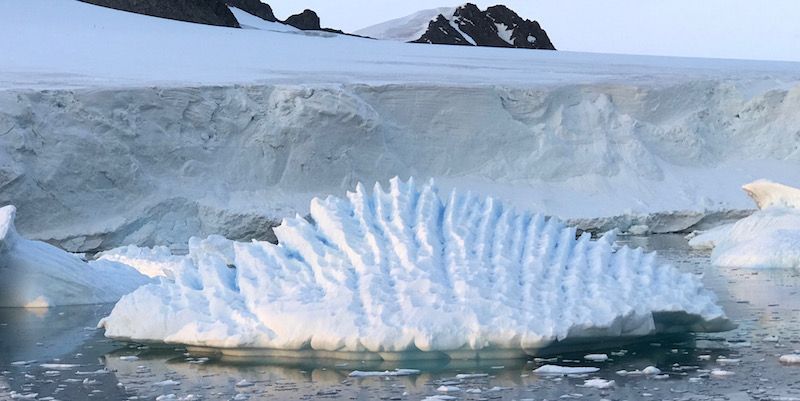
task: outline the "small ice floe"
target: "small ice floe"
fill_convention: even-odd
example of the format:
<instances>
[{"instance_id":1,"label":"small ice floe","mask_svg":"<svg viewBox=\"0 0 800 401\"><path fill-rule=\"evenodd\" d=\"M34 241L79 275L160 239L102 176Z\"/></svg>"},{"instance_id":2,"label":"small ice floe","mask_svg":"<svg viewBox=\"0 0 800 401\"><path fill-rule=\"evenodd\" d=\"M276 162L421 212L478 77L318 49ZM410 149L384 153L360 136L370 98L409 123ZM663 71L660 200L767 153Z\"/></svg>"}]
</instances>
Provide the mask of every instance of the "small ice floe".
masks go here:
<instances>
[{"instance_id":1,"label":"small ice floe","mask_svg":"<svg viewBox=\"0 0 800 401\"><path fill-rule=\"evenodd\" d=\"M15 361L10 363L11 366L25 366L30 365L37 362L38 361L32 360L28 361Z\"/></svg>"},{"instance_id":2,"label":"small ice floe","mask_svg":"<svg viewBox=\"0 0 800 401\"><path fill-rule=\"evenodd\" d=\"M735 372L719 369L714 369L709 372L710 376L719 377L726 377L731 376L735 374Z\"/></svg>"},{"instance_id":3,"label":"small ice floe","mask_svg":"<svg viewBox=\"0 0 800 401\"><path fill-rule=\"evenodd\" d=\"M173 386L180 385L180 383L182 382L169 379L162 381L153 383L154 386L162 386L160 387Z\"/></svg>"},{"instance_id":4,"label":"small ice floe","mask_svg":"<svg viewBox=\"0 0 800 401\"><path fill-rule=\"evenodd\" d=\"M101 375L110 373L110 371L105 369L99 369L95 371L76 371L75 374L77 375L84 376Z\"/></svg>"},{"instance_id":5,"label":"small ice floe","mask_svg":"<svg viewBox=\"0 0 800 401\"><path fill-rule=\"evenodd\" d=\"M600 362L607 361L610 357L606 354L588 354L584 356L584 359L587 360L596 362Z\"/></svg>"},{"instance_id":6,"label":"small ice floe","mask_svg":"<svg viewBox=\"0 0 800 401\"><path fill-rule=\"evenodd\" d=\"M80 367L82 365L76 364L72 364L50 363L46 363L44 364L40 364L39 366L45 369L56 370L69 370Z\"/></svg>"},{"instance_id":7,"label":"small ice floe","mask_svg":"<svg viewBox=\"0 0 800 401\"><path fill-rule=\"evenodd\" d=\"M19 393L15 391L11 391L9 394L10 398L13 399L23 400L30 399L32 400L37 398L38 397L38 393Z\"/></svg>"},{"instance_id":8,"label":"small ice floe","mask_svg":"<svg viewBox=\"0 0 800 401\"><path fill-rule=\"evenodd\" d=\"M484 373L474 373L470 374L457 374L455 377L460 380L467 380L479 378L484 378L489 376L488 374Z\"/></svg>"},{"instance_id":9,"label":"small ice floe","mask_svg":"<svg viewBox=\"0 0 800 401\"><path fill-rule=\"evenodd\" d=\"M593 379L585 380L582 387L602 389L606 389L611 388L615 385L615 380L607 380L599 378L595 378Z\"/></svg>"},{"instance_id":10,"label":"small ice floe","mask_svg":"<svg viewBox=\"0 0 800 401\"><path fill-rule=\"evenodd\" d=\"M447 395L432 395L434 396L429 396L421 400L424 401L450 401L458 399L456 398L458 397Z\"/></svg>"},{"instance_id":11,"label":"small ice floe","mask_svg":"<svg viewBox=\"0 0 800 401\"><path fill-rule=\"evenodd\" d=\"M699 355L698 358L698 360L705 361L707 361L711 359L711 355Z\"/></svg>"},{"instance_id":12,"label":"small ice floe","mask_svg":"<svg viewBox=\"0 0 800 401\"><path fill-rule=\"evenodd\" d=\"M718 364L723 365L738 365L741 361L741 359L737 359L724 357L718 357L716 361Z\"/></svg>"},{"instance_id":13,"label":"small ice floe","mask_svg":"<svg viewBox=\"0 0 800 401\"><path fill-rule=\"evenodd\" d=\"M456 386L442 385L437 388L435 391L448 393L449 392L459 392L463 390L460 387Z\"/></svg>"},{"instance_id":14,"label":"small ice floe","mask_svg":"<svg viewBox=\"0 0 800 401\"><path fill-rule=\"evenodd\" d=\"M122 356L118 358L122 361L129 361L127 362L138 361L139 359L139 357L135 356Z\"/></svg>"},{"instance_id":15,"label":"small ice floe","mask_svg":"<svg viewBox=\"0 0 800 401\"><path fill-rule=\"evenodd\" d=\"M393 371L359 371L357 370L352 372L347 376L352 377L380 377L403 376L408 376L419 375L422 371L415 369L397 369Z\"/></svg>"},{"instance_id":16,"label":"small ice floe","mask_svg":"<svg viewBox=\"0 0 800 401\"><path fill-rule=\"evenodd\" d=\"M780 356L779 360L781 363L788 364L800 364L800 354L786 354L788 355L784 355Z\"/></svg>"},{"instance_id":17,"label":"small ice floe","mask_svg":"<svg viewBox=\"0 0 800 401\"><path fill-rule=\"evenodd\" d=\"M779 342L779 337L774 335L767 335L769 336L765 336L762 340L764 342L776 343Z\"/></svg>"},{"instance_id":18,"label":"small ice floe","mask_svg":"<svg viewBox=\"0 0 800 401\"><path fill-rule=\"evenodd\" d=\"M641 370L632 370L634 371L620 370L615 373L621 376L635 376L639 375L652 376L659 375L663 372L661 370L653 366L649 366Z\"/></svg>"},{"instance_id":19,"label":"small ice floe","mask_svg":"<svg viewBox=\"0 0 800 401\"><path fill-rule=\"evenodd\" d=\"M250 387L254 386L254 383L250 382L245 379L243 379L241 380L235 384L235 387L243 388L246 387Z\"/></svg>"},{"instance_id":20,"label":"small ice floe","mask_svg":"<svg viewBox=\"0 0 800 401\"><path fill-rule=\"evenodd\" d=\"M49 377L56 377L61 375L61 371L55 370L48 370L43 373L44 376Z\"/></svg>"},{"instance_id":21,"label":"small ice floe","mask_svg":"<svg viewBox=\"0 0 800 401\"><path fill-rule=\"evenodd\" d=\"M594 367L570 367L555 365L544 365L534 370L533 369L533 373L541 375L565 375L582 374L595 373L601 369Z\"/></svg>"}]
</instances>

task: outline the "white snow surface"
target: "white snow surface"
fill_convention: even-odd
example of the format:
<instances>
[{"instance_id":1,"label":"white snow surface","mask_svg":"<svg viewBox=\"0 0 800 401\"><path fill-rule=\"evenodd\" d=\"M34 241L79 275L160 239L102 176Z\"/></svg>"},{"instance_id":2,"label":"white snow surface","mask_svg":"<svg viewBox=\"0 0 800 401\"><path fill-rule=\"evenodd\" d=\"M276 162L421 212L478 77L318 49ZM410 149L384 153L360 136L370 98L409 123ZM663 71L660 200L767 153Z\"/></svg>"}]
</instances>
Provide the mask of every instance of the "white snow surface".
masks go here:
<instances>
[{"instance_id":1,"label":"white snow surface","mask_svg":"<svg viewBox=\"0 0 800 401\"><path fill-rule=\"evenodd\" d=\"M583 228L600 231L646 225L651 233L686 230L734 209L750 209L750 201L735 188L760 176L787 183L800 183L800 154L795 133L800 132L800 64L767 62L647 57L453 46L426 46L318 33L276 32L266 25L259 29L230 29L155 18L64 0L7 0L0 2L0 184L0 205L18 205L18 229L28 238L44 240L74 252L101 251L128 244L143 246L185 244L192 235L218 234L238 240L273 239L269 229L283 217L307 213L310 198L353 189L356 182L384 181L396 175L435 178L445 189L469 187L484 195L493 194L520 208L559 217Z\"/></svg>"},{"instance_id":2,"label":"white snow surface","mask_svg":"<svg viewBox=\"0 0 800 401\"><path fill-rule=\"evenodd\" d=\"M237 20L242 28L280 32L293 32L298 33L302 31L290 25L277 22L270 22L235 7L229 7L234 16Z\"/></svg>"},{"instance_id":3,"label":"white snow surface","mask_svg":"<svg viewBox=\"0 0 800 401\"><path fill-rule=\"evenodd\" d=\"M718 227L691 239L690 246L699 249L713 249L711 255L712 263L718 266L756 268L800 268L800 190L792 187L763 180L759 180L742 187L761 209L751 215L734 223Z\"/></svg>"},{"instance_id":4,"label":"white snow surface","mask_svg":"<svg viewBox=\"0 0 800 401\"><path fill-rule=\"evenodd\" d=\"M420 186L394 178L385 191L378 183L371 191L360 185L345 198L313 199L308 220L299 216L284 220L275 231L280 245L263 242L239 243L219 237L191 240L183 265L169 262L173 277L143 287L123 298L100 324L108 337L219 348L257 348L277 350L378 353L382 358L402 358L422 352L443 352L457 358L476 357L482 352L516 350L520 356L559 341L580 339L634 337L666 331L727 329L728 322L712 294L693 276L655 262L655 255L624 247L615 251L611 233L594 242L587 233L576 239L576 230L553 219L508 207L498 200L454 191L442 199L433 183ZM153 264L164 259L156 254Z\"/></svg>"},{"instance_id":5,"label":"white snow surface","mask_svg":"<svg viewBox=\"0 0 800 401\"><path fill-rule=\"evenodd\" d=\"M178 256L173 256L171 250L165 246L156 246L152 248L146 248L130 245L123 247L116 248L98 254L96 260L116 262L132 267L142 274L150 277L167 276L171 276L172 272L182 264L186 262L185 258Z\"/></svg>"},{"instance_id":6,"label":"white snow surface","mask_svg":"<svg viewBox=\"0 0 800 401\"><path fill-rule=\"evenodd\" d=\"M440 7L431 9L421 10L407 16L390 20L363 28L352 33L378 39L406 42L417 40L424 34L428 27L429 23L437 18L440 14L448 18L452 18L457 7Z\"/></svg>"},{"instance_id":7,"label":"white snow surface","mask_svg":"<svg viewBox=\"0 0 800 401\"><path fill-rule=\"evenodd\" d=\"M0 207L0 307L22 307L37 308L57 306L105 303L115 302L123 295L150 281L128 266L110 262L86 263L76 256L43 242L27 240L16 233L14 222L16 210L14 206Z\"/></svg>"}]
</instances>

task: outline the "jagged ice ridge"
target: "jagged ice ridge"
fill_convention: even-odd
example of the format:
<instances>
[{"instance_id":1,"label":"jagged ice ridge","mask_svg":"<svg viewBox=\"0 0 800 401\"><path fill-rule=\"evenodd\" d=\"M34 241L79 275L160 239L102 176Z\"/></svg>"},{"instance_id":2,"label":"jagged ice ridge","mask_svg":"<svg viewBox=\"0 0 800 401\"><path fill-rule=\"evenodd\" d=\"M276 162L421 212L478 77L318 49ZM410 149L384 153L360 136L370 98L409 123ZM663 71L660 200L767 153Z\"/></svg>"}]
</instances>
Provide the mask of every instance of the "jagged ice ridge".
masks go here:
<instances>
[{"instance_id":1,"label":"jagged ice ridge","mask_svg":"<svg viewBox=\"0 0 800 401\"><path fill-rule=\"evenodd\" d=\"M576 238L576 231L553 218L507 208L498 200L454 191L443 201L432 182L419 188L412 179L404 183L395 177L385 192L379 183L370 191L360 184L344 198L313 199L309 218L288 218L275 230L279 245L263 242L239 243L216 236L190 240L189 252L179 264L173 257L163 257L170 273L157 284L147 285L122 298L108 317L99 322L108 337L227 349L242 348L299 352L305 355L342 357L344 352L355 358L404 359L422 355L418 352L440 352L455 359L491 356L521 356L557 342L604 337L635 337L670 331L727 329L729 323L714 297L695 277L657 263L655 254L623 247L615 251L613 233L592 242L588 233ZM139 257L159 259L158 252L141 252Z\"/></svg>"}]
</instances>

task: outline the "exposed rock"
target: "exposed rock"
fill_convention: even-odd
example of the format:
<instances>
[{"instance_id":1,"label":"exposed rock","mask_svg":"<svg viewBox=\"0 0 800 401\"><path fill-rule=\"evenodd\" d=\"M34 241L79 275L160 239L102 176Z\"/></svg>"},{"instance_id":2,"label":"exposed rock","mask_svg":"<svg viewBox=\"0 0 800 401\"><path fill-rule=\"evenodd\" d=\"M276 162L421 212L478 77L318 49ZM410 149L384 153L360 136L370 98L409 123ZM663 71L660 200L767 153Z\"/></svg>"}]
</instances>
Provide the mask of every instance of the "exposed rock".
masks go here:
<instances>
[{"instance_id":1,"label":"exposed rock","mask_svg":"<svg viewBox=\"0 0 800 401\"><path fill-rule=\"evenodd\" d=\"M546 33L540 26L538 22L524 19L504 5L490 6L486 11L482 11L471 2L457 8L452 16L439 15L429 23L427 31L418 39L413 42L423 43L523 48L556 50Z\"/></svg>"},{"instance_id":2,"label":"exposed rock","mask_svg":"<svg viewBox=\"0 0 800 401\"><path fill-rule=\"evenodd\" d=\"M306 9L301 13L292 15L286 19L284 23L295 27L302 30L321 30L320 19L318 15L312 10Z\"/></svg>"},{"instance_id":3,"label":"exposed rock","mask_svg":"<svg viewBox=\"0 0 800 401\"><path fill-rule=\"evenodd\" d=\"M258 0L226 0L226 2L229 6L238 8L248 13L261 18L267 21L274 22L278 21L274 14L272 9L269 5Z\"/></svg>"},{"instance_id":4,"label":"exposed rock","mask_svg":"<svg viewBox=\"0 0 800 401\"><path fill-rule=\"evenodd\" d=\"M79 0L87 3L140 14L182 21L212 25L239 28L239 23L223 0Z\"/></svg>"}]
</instances>

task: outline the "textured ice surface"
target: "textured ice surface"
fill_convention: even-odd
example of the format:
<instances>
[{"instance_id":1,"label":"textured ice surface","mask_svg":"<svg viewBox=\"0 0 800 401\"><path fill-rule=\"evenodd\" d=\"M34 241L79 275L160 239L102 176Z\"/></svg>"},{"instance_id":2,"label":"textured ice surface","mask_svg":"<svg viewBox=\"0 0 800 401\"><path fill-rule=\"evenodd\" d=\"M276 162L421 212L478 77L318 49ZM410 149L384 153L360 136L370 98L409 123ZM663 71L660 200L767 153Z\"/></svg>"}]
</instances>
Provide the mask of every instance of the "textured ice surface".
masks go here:
<instances>
[{"instance_id":1,"label":"textured ice surface","mask_svg":"<svg viewBox=\"0 0 800 401\"><path fill-rule=\"evenodd\" d=\"M0 307L44 307L114 302L123 295L148 282L147 278L128 266L108 261L86 263L78 257L46 243L28 240L18 235L14 226L16 210L14 206L6 206L0 209Z\"/></svg>"},{"instance_id":2,"label":"textured ice surface","mask_svg":"<svg viewBox=\"0 0 800 401\"><path fill-rule=\"evenodd\" d=\"M760 180L743 186L744 191L758 204L759 210L751 215L732 224L721 226L691 239L690 246L700 249L712 249L712 263L719 266L759 268L800 268L800 190L792 187L763 180Z\"/></svg>"},{"instance_id":3,"label":"textured ice surface","mask_svg":"<svg viewBox=\"0 0 800 401\"><path fill-rule=\"evenodd\" d=\"M557 220L508 208L497 200L454 191L442 201L433 183L420 187L394 178L385 192L378 183L371 191L360 185L345 198L313 199L309 218L288 218L275 230L280 245L263 242L240 243L213 236L204 240L192 239L184 264L171 263L174 277L143 287L122 299L101 323L109 337L223 348L251 348L304 351L306 355L336 351L376 353L383 358L403 358L418 351L441 351L455 358L471 358L484 354L519 356L559 341L586 341L606 337L635 337L663 332L726 329L728 323L713 294L703 288L695 277L656 263L655 255L625 247L613 249L613 233L593 242L587 233L576 239L576 231Z\"/></svg>"}]
</instances>

